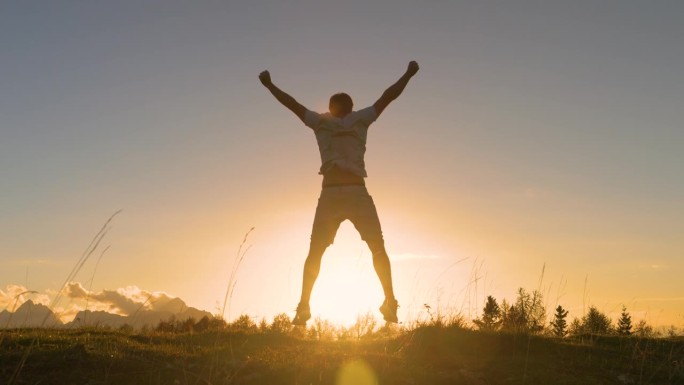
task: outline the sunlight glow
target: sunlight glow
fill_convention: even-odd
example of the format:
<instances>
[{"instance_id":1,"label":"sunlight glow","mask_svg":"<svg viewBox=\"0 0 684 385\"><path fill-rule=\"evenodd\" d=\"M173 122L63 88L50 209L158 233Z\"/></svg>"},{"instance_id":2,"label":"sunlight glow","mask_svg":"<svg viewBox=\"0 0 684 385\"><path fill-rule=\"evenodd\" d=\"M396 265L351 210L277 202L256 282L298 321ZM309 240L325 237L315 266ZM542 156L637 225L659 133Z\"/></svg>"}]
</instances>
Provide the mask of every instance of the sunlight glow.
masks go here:
<instances>
[{"instance_id":1,"label":"sunlight glow","mask_svg":"<svg viewBox=\"0 0 684 385\"><path fill-rule=\"evenodd\" d=\"M349 222L344 222L341 226L334 244L327 249L323 259L320 273L312 294L311 303L312 314L340 325L349 326L354 324L358 315L371 312L377 317L381 316L377 310L384 298L380 283L373 267L371 254L364 242L360 240L358 233Z\"/></svg>"}]
</instances>

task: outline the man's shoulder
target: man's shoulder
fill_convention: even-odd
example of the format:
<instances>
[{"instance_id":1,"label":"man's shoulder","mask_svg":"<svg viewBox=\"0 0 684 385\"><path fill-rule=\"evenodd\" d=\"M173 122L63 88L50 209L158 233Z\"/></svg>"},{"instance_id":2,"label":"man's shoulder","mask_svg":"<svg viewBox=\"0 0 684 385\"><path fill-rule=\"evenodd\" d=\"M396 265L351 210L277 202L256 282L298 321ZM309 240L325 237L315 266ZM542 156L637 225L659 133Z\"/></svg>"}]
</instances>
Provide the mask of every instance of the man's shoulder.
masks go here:
<instances>
[{"instance_id":1,"label":"man's shoulder","mask_svg":"<svg viewBox=\"0 0 684 385\"><path fill-rule=\"evenodd\" d=\"M305 116L304 121L305 125L313 129L320 125L323 121L327 120L326 113L321 114L307 109L305 112Z\"/></svg>"},{"instance_id":2,"label":"man's shoulder","mask_svg":"<svg viewBox=\"0 0 684 385\"><path fill-rule=\"evenodd\" d=\"M372 105L369 106L362 109L356 110L358 111L353 111L353 113L358 114L375 114L376 112L375 107Z\"/></svg>"},{"instance_id":3,"label":"man's shoulder","mask_svg":"<svg viewBox=\"0 0 684 385\"><path fill-rule=\"evenodd\" d=\"M370 106L351 113L354 114L354 120L361 120L367 124L374 122L378 116L375 107L372 105Z\"/></svg>"}]
</instances>

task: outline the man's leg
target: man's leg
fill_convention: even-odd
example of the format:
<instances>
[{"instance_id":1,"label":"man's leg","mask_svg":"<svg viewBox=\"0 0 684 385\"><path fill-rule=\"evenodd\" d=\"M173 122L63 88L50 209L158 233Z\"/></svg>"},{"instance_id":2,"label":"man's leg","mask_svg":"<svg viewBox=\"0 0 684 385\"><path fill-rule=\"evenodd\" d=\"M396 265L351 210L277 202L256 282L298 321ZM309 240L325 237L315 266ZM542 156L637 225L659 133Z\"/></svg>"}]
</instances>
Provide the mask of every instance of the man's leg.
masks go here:
<instances>
[{"instance_id":1,"label":"man's leg","mask_svg":"<svg viewBox=\"0 0 684 385\"><path fill-rule=\"evenodd\" d=\"M384 292L386 299L394 299L393 285L392 280L390 261L386 252L383 239L377 240L369 240L367 243L372 253L373 263L376 272L378 276Z\"/></svg>"},{"instance_id":2,"label":"man's leg","mask_svg":"<svg viewBox=\"0 0 684 385\"><path fill-rule=\"evenodd\" d=\"M315 242L312 240L307 258L304 265L302 290L300 302L297 308L297 312L292 322L294 325L301 326L305 326L307 321L311 318L310 308L309 304L312 290L319 273L322 257L328 244L320 242Z\"/></svg>"},{"instance_id":3,"label":"man's leg","mask_svg":"<svg viewBox=\"0 0 684 385\"><path fill-rule=\"evenodd\" d=\"M337 230L342 220L342 218L337 213L335 201L329 193L322 192L317 206L312 230L310 246L308 255L304 265L302 284L302 291L300 300L295 317L292 322L294 325L305 326L307 321L311 317L309 305L312 289L319 274L322 257L326 249L333 241Z\"/></svg>"},{"instance_id":4,"label":"man's leg","mask_svg":"<svg viewBox=\"0 0 684 385\"><path fill-rule=\"evenodd\" d=\"M322 257L328 245L324 243L311 241L310 247L308 255L304 265L302 289L300 304L309 304L312 290L319 273L321 264Z\"/></svg>"},{"instance_id":5,"label":"man's leg","mask_svg":"<svg viewBox=\"0 0 684 385\"><path fill-rule=\"evenodd\" d=\"M398 322L396 311L397 313L398 304L394 296L390 262L384 244L381 227L375 206L372 199L365 189L359 193L357 200L358 204L355 212L352 218L352 222L368 245L372 253L374 267L383 289L385 296L385 300L380 308L385 320L389 322Z\"/></svg>"},{"instance_id":6,"label":"man's leg","mask_svg":"<svg viewBox=\"0 0 684 385\"><path fill-rule=\"evenodd\" d=\"M384 241L381 239L377 240L371 240L367 241L373 257L373 264L376 272L379 278L385 295L385 299L379 310L380 310L386 322L398 322L397 311L398 303L394 296L390 262L384 246Z\"/></svg>"}]
</instances>

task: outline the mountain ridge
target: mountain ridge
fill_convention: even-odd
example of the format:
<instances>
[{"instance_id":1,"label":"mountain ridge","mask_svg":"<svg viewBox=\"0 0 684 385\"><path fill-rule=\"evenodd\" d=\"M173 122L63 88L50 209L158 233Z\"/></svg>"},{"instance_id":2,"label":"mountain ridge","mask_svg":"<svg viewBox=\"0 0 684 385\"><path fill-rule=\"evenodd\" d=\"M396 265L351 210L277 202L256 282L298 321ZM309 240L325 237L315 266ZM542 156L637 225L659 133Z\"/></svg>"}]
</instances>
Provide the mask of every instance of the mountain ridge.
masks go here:
<instances>
[{"instance_id":1,"label":"mountain ridge","mask_svg":"<svg viewBox=\"0 0 684 385\"><path fill-rule=\"evenodd\" d=\"M80 310L70 322L62 322L58 316L47 306L27 300L12 312L5 309L0 312L0 329L23 328L71 328L87 326L97 326L120 327L124 325L129 325L135 328L141 328L145 326L154 326L161 322L172 318L183 321L191 318L198 320L204 317L214 317L211 313L188 306L179 298L174 298L168 305L156 310L142 308L128 315L122 315L99 310Z\"/></svg>"}]
</instances>

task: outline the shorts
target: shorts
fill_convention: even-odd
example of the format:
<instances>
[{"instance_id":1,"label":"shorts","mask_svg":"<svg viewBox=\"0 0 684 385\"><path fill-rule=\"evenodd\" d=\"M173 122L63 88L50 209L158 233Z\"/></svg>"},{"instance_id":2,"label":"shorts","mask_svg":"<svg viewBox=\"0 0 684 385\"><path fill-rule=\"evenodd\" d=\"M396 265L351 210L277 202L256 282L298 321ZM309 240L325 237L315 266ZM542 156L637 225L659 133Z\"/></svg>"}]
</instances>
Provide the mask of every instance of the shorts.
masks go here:
<instances>
[{"instance_id":1,"label":"shorts","mask_svg":"<svg viewBox=\"0 0 684 385\"><path fill-rule=\"evenodd\" d=\"M344 186L336 186L324 187L321 192L316 210L311 237L311 243L332 244L340 224L345 220L350 220L360 234L362 239L367 242L383 240L381 228L375 205L365 186L359 185L346 185Z\"/></svg>"}]
</instances>

